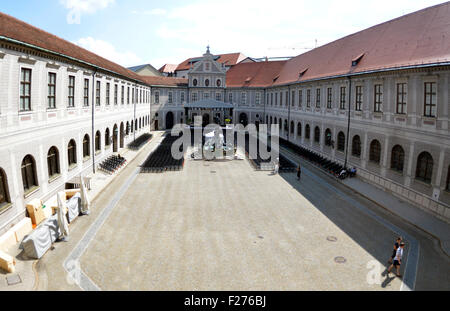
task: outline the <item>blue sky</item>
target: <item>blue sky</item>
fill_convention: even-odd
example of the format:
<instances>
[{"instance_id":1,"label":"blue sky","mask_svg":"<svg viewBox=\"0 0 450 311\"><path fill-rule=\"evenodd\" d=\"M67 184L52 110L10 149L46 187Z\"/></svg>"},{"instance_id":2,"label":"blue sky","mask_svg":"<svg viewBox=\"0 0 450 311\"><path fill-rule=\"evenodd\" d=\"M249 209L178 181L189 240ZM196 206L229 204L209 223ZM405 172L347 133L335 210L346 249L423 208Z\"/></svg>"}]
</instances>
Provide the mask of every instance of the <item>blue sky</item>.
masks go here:
<instances>
[{"instance_id":1,"label":"blue sky","mask_svg":"<svg viewBox=\"0 0 450 311\"><path fill-rule=\"evenodd\" d=\"M321 45L382 22L443 2L430 0L317 0L313 1L309 0L207 0L185 1L111 0L0 0L1 11L77 44L120 64L126 66L149 63L158 68L166 63L179 63L189 57L199 56L204 53L207 44L210 43L212 53L222 53L241 52L250 57L279 56L293 56L303 53L316 45Z\"/></svg>"}]
</instances>

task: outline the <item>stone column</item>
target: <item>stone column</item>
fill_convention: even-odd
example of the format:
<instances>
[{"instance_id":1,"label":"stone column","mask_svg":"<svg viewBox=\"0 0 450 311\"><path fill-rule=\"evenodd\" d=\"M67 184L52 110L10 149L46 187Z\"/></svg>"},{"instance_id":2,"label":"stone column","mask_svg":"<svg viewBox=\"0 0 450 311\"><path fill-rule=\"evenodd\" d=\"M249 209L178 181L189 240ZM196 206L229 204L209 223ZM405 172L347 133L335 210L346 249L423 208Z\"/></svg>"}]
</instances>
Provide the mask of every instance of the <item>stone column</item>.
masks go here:
<instances>
[{"instance_id":1,"label":"stone column","mask_svg":"<svg viewBox=\"0 0 450 311\"><path fill-rule=\"evenodd\" d=\"M407 168L406 175L404 180L404 184L406 187L410 187L413 177L412 172L414 160L414 153L415 147L414 142L413 140L410 144L408 159L407 164Z\"/></svg>"}]
</instances>

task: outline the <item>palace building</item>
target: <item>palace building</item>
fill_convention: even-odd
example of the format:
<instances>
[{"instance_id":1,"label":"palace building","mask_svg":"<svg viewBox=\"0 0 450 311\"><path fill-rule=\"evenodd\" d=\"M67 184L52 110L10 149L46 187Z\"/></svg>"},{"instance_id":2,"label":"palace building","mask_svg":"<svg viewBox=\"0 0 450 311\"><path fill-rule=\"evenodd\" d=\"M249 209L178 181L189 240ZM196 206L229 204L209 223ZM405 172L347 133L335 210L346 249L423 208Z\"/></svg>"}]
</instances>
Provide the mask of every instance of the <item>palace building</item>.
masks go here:
<instances>
[{"instance_id":1,"label":"palace building","mask_svg":"<svg viewBox=\"0 0 450 311\"><path fill-rule=\"evenodd\" d=\"M449 115L450 97L450 3L447 2L380 24L314 49L291 59L279 61L258 61L239 53L215 55L208 48L203 56L190 58L178 65L164 65L157 74L151 65L135 67L136 73L66 41L0 12L0 181L0 234L26 215L25 205L30 199L50 197L74 177L93 172L97 164L112 153L118 152L137 136L150 130L166 130L178 123L191 124L194 116L202 116L204 123L278 124L282 138L331 159L357 168L359 177L446 220L450 219L450 125Z\"/></svg>"}]
</instances>

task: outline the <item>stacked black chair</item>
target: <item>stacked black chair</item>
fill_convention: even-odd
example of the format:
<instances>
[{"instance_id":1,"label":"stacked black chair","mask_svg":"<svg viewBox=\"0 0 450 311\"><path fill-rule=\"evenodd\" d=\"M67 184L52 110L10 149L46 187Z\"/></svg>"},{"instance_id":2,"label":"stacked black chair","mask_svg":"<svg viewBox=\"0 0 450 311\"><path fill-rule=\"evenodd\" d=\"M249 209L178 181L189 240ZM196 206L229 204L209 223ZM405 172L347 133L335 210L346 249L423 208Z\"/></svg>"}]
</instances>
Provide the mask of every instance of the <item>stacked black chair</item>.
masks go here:
<instances>
[{"instance_id":1,"label":"stacked black chair","mask_svg":"<svg viewBox=\"0 0 450 311\"><path fill-rule=\"evenodd\" d=\"M344 179L349 175L347 174L339 174L344 170L345 170L344 166L337 162L331 160L315 152L294 144L280 137L280 145L284 147L293 151L293 152L309 161L311 163L321 168L327 172L339 178Z\"/></svg>"},{"instance_id":2,"label":"stacked black chair","mask_svg":"<svg viewBox=\"0 0 450 311\"><path fill-rule=\"evenodd\" d=\"M114 173L124 165L126 164L126 159L122 157L119 155L112 155L99 164L99 169L106 173L110 174Z\"/></svg>"},{"instance_id":3,"label":"stacked black chair","mask_svg":"<svg viewBox=\"0 0 450 311\"><path fill-rule=\"evenodd\" d=\"M146 133L145 133L130 143L128 144L128 148L132 150L138 150L148 142L152 138L152 134Z\"/></svg>"},{"instance_id":4,"label":"stacked black chair","mask_svg":"<svg viewBox=\"0 0 450 311\"><path fill-rule=\"evenodd\" d=\"M173 159L171 150L172 145L180 136L172 136L168 133L156 150L150 154L146 160L141 167L141 173L160 173L168 171L178 171L182 169L184 164L184 157L181 159ZM180 151L184 151L180 145Z\"/></svg>"}]
</instances>

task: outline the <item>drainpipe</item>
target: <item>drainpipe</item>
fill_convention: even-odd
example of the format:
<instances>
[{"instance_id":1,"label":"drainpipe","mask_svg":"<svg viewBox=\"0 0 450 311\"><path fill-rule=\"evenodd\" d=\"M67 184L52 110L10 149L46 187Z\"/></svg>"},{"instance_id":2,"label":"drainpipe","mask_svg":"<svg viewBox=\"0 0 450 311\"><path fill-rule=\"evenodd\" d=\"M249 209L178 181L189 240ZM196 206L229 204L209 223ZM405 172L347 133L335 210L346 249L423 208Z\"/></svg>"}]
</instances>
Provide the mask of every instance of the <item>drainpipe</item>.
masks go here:
<instances>
[{"instance_id":1,"label":"drainpipe","mask_svg":"<svg viewBox=\"0 0 450 311\"><path fill-rule=\"evenodd\" d=\"M133 136L133 141L135 141L135 137L137 124L136 117L136 108L137 96L136 89L137 91L136 84L134 84L134 90L132 96L133 99L134 97L134 103L133 101L134 107L134 121L135 121L133 133L134 137Z\"/></svg>"},{"instance_id":2,"label":"drainpipe","mask_svg":"<svg viewBox=\"0 0 450 311\"><path fill-rule=\"evenodd\" d=\"M94 115L96 102L95 95L95 76L97 72L97 68L95 68L95 69L92 76L93 77L92 86L93 84L92 91L92 133L91 137L92 147L91 154L92 152L92 158L93 172L95 175L95 135L94 130L95 132L94 121Z\"/></svg>"},{"instance_id":3,"label":"drainpipe","mask_svg":"<svg viewBox=\"0 0 450 311\"><path fill-rule=\"evenodd\" d=\"M348 168L347 167L348 155L349 139L350 123L351 117L350 119L351 107L351 90L352 92L351 76L348 76L349 84L349 93L348 112L347 130L346 141L346 149L345 156L344 169Z\"/></svg>"},{"instance_id":4,"label":"drainpipe","mask_svg":"<svg viewBox=\"0 0 450 311\"><path fill-rule=\"evenodd\" d=\"M291 100L290 96L291 97L290 85L288 85L288 95L286 97L288 108L288 124L287 137L288 142L290 138L290 114Z\"/></svg>"}]
</instances>

